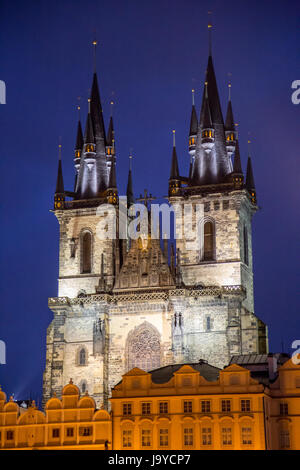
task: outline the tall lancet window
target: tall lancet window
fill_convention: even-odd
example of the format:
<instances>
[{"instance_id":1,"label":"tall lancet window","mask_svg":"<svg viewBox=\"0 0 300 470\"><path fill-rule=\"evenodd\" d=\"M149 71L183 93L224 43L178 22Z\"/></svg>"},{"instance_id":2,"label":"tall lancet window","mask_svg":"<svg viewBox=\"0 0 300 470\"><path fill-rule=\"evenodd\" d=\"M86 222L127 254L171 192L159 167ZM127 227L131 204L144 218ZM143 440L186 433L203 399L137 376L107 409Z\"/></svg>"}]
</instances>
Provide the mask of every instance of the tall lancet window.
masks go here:
<instances>
[{"instance_id":1,"label":"tall lancet window","mask_svg":"<svg viewBox=\"0 0 300 470\"><path fill-rule=\"evenodd\" d=\"M246 226L244 226L243 235L244 253L244 262L247 266L249 263L249 259L248 242L248 232Z\"/></svg>"},{"instance_id":2,"label":"tall lancet window","mask_svg":"<svg viewBox=\"0 0 300 470\"><path fill-rule=\"evenodd\" d=\"M92 237L91 233L87 231L83 233L82 238L82 273L90 273L92 269Z\"/></svg>"},{"instance_id":3,"label":"tall lancet window","mask_svg":"<svg viewBox=\"0 0 300 470\"><path fill-rule=\"evenodd\" d=\"M204 224L204 237L203 256L203 260L206 261L213 260L214 258L214 227L212 222L209 221Z\"/></svg>"}]
</instances>

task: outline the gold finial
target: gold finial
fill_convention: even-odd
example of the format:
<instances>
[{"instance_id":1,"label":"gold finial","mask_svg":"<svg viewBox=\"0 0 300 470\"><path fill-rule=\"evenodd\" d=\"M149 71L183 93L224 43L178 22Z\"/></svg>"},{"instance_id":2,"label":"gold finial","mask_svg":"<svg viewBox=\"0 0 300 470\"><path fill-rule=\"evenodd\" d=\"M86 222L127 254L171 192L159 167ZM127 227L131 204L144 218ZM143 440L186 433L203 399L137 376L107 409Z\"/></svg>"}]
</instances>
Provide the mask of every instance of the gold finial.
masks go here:
<instances>
[{"instance_id":1,"label":"gold finial","mask_svg":"<svg viewBox=\"0 0 300 470\"><path fill-rule=\"evenodd\" d=\"M132 149L130 149L129 158L129 169L131 172L132 168L132 157L133 159L132 153Z\"/></svg>"},{"instance_id":2,"label":"gold finial","mask_svg":"<svg viewBox=\"0 0 300 470\"><path fill-rule=\"evenodd\" d=\"M175 137L176 131L174 130L172 131L173 135L173 147L177 146L176 145L176 142Z\"/></svg>"},{"instance_id":3,"label":"gold finial","mask_svg":"<svg viewBox=\"0 0 300 470\"><path fill-rule=\"evenodd\" d=\"M195 96L194 98L195 91L196 90L192 89L192 104L194 107L195 103Z\"/></svg>"},{"instance_id":4,"label":"gold finial","mask_svg":"<svg viewBox=\"0 0 300 470\"><path fill-rule=\"evenodd\" d=\"M88 98L88 111L89 115L91 111L91 100L92 99Z\"/></svg>"},{"instance_id":5,"label":"gold finial","mask_svg":"<svg viewBox=\"0 0 300 470\"><path fill-rule=\"evenodd\" d=\"M111 118L113 115L113 110L114 102L112 99L110 102L110 110Z\"/></svg>"}]
</instances>

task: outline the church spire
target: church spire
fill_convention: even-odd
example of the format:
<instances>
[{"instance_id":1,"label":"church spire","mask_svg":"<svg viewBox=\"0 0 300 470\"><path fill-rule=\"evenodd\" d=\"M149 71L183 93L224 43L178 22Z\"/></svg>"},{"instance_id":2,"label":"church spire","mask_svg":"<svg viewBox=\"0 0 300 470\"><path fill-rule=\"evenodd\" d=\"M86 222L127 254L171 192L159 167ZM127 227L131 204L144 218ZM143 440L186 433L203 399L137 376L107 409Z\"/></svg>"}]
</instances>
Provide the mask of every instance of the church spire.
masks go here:
<instances>
[{"instance_id":1,"label":"church spire","mask_svg":"<svg viewBox=\"0 0 300 470\"><path fill-rule=\"evenodd\" d=\"M189 140L189 152L191 156L194 156L196 148L196 142L198 127L198 120L196 111L195 106L195 99L194 94L195 90L193 88L192 93L192 107L190 123Z\"/></svg>"},{"instance_id":2,"label":"church spire","mask_svg":"<svg viewBox=\"0 0 300 470\"><path fill-rule=\"evenodd\" d=\"M180 186L180 180L178 162L177 154L176 150L175 131L174 129L173 131L173 146L172 155L171 168L169 182L169 194L171 195L175 195L178 190Z\"/></svg>"},{"instance_id":3,"label":"church spire","mask_svg":"<svg viewBox=\"0 0 300 470\"><path fill-rule=\"evenodd\" d=\"M236 141L235 128L232 108L231 95L231 83L229 83L228 86L228 101L226 117L225 124L225 129L226 147L227 153L230 159L235 149Z\"/></svg>"},{"instance_id":4,"label":"church spire","mask_svg":"<svg viewBox=\"0 0 300 470\"><path fill-rule=\"evenodd\" d=\"M118 198L118 193L116 179L116 167L115 158L116 157L112 156L112 162L110 171L109 178L107 193L107 199L108 203L113 204L117 204Z\"/></svg>"},{"instance_id":5,"label":"church spire","mask_svg":"<svg viewBox=\"0 0 300 470\"><path fill-rule=\"evenodd\" d=\"M246 183L245 185L250 195L252 203L255 204L256 204L257 201L256 196L256 192L253 173L252 166L252 164L250 155L248 155L247 167L246 178Z\"/></svg>"},{"instance_id":6,"label":"church spire","mask_svg":"<svg viewBox=\"0 0 300 470\"><path fill-rule=\"evenodd\" d=\"M64 188L61 157L61 144L59 144L59 156L58 169L56 187L54 199L54 208L58 210L60 210L64 208L65 195Z\"/></svg>"},{"instance_id":7,"label":"church spire","mask_svg":"<svg viewBox=\"0 0 300 470\"><path fill-rule=\"evenodd\" d=\"M211 115L208 98L208 93L207 88L208 84L209 83L205 82L205 88L204 107L202 124L201 139L202 146L206 152L210 152L214 145L214 130L212 122Z\"/></svg>"},{"instance_id":8,"label":"church spire","mask_svg":"<svg viewBox=\"0 0 300 470\"><path fill-rule=\"evenodd\" d=\"M126 194L127 198L127 207L130 207L134 202L133 184L132 181L132 168L131 164L132 160L132 156L130 153L129 158L129 168L128 177Z\"/></svg>"},{"instance_id":9,"label":"church spire","mask_svg":"<svg viewBox=\"0 0 300 470\"><path fill-rule=\"evenodd\" d=\"M240 189L242 187L243 183L244 177L241 164L240 152L239 147L239 143L238 138L236 141L234 157L233 166L232 179L234 186L236 189Z\"/></svg>"}]
</instances>

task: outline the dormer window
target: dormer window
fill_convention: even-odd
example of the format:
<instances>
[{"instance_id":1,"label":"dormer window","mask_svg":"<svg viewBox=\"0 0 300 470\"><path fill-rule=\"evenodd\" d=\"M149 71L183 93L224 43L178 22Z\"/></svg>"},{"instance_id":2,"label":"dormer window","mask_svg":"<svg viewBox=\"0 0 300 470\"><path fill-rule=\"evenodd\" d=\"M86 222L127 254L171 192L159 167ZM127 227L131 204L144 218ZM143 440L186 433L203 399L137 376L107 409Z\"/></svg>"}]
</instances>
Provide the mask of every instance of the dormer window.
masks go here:
<instances>
[{"instance_id":1,"label":"dormer window","mask_svg":"<svg viewBox=\"0 0 300 470\"><path fill-rule=\"evenodd\" d=\"M81 151L80 150L76 150L75 152L75 156L76 158L80 158L81 155Z\"/></svg>"}]
</instances>

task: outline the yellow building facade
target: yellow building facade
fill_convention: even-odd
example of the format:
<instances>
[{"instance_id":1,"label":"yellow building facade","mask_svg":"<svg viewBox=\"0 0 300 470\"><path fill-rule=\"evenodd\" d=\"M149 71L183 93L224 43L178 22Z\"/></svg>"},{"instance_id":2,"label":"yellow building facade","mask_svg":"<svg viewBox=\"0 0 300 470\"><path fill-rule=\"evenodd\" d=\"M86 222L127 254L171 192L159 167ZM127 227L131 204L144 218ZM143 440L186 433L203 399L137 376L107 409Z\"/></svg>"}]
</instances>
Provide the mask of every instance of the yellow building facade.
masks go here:
<instances>
[{"instance_id":1,"label":"yellow building facade","mask_svg":"<svg viewBox=\"0 0 300 470\"><path fill-rule=\"evenodd\" d=\"M191 365L171 366L171 378L164 382L164 375L145 372L137 368L133 369L124 375L122 381L112 389L110 414L104 410L97 410L94 401L87 393L81 397L78 387L71 382L62 389L62 398L52 397L46 404L45 413L39 411L34 404L23 412L11 398L8 402L4 392L0 390L0 449L42 449L165 450L229 450L300 449L300 366L291 359L278 369L278 377L267 385L251 377L251 371L234 363L220 371L217 378L213 380L209 365L205 366L203 373Z\"/></svg>"}]
</instances>

